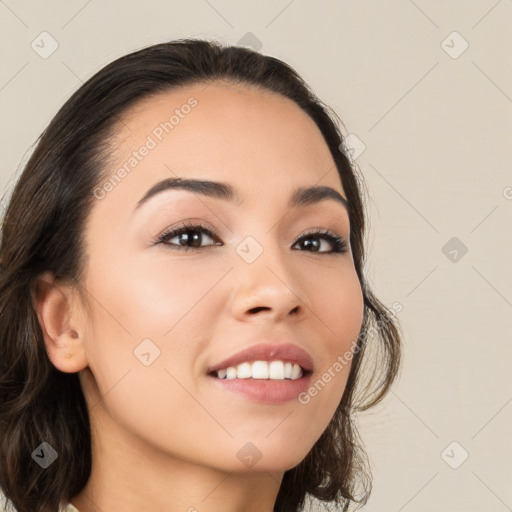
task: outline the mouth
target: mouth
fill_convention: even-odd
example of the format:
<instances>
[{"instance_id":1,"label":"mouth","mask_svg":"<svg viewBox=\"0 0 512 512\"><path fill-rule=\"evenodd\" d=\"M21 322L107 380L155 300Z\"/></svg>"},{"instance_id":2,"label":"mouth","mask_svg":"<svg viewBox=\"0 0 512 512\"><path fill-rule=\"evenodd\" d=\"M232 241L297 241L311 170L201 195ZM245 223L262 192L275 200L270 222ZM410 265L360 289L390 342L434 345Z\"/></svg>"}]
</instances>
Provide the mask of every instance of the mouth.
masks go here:
<instances>
[{"instance_id":1,"label":"mouth","mask_svg":"<svg viewBox=\"0 0 512 512\"><path fill-rule=\"evenodd\" d=\"M243 362L235 366L230 366L216 370L210 371L208 375L215 378L228 380L239 379L266 380L274 380L278 381L291 380L296 380L311 372L302 368L297 362L278 360L267 361L261 360Z\"/></svg>"},{"instance_id":2,"label":"mouth","mask_svg":"<svg viewBox=\"0 0 512 512\"><path fill-rule=\"evenodd\" d=\"M273 344L263 344L250 347L209 368L207 374L215 385L221 389L236 393L254 402L266 404L280 404L297 399L298 395L306 391L309 386L313 369L313 360L307 352L296 345L288 343L279 345Z\"/></svg>"}]
</instances>

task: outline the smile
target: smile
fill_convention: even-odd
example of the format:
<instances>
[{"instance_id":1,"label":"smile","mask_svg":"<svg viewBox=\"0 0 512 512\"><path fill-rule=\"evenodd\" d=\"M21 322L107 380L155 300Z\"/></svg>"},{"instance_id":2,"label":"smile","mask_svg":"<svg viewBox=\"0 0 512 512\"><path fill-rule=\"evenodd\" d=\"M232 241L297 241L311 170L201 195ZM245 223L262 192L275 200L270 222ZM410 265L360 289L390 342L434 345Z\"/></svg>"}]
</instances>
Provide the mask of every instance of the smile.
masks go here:
<instances>
[{"instance_id":1,"label":"smile","mask_svg":"<svg viewBox=\"0 0 512 512\"><path fill-rule=\"evenodd\" d=\"M281 360L265 361L258 361L240 363L236 366L230 366L226 368L222 368L211 373L216 377L220 379L259 379L282 380L288 379L295 380L303 376L304 371L298 363L286 362Z\"/></svg>"}]
</instances>

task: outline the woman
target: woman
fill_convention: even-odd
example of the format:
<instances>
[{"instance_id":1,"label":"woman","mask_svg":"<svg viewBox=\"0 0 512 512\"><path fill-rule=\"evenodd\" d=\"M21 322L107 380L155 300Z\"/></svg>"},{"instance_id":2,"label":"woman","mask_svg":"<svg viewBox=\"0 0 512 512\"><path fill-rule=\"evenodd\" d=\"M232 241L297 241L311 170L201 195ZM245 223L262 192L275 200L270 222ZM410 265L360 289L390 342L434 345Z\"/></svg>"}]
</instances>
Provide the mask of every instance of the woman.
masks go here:
<instances>
[{"instance_id":1,"label":"woman","mask_svg":"<svg viewBox=\"0 0 512 512\"><path fill-rule=\"evenodd\" d=\"M276 59L247 49L189 38L153 46L125 56L106 66L74 93L44 131L11 196L2 227L0 298L0 394L1 442L0 487L19 512L68 510L122 512L152 510L297 511L311 498L336 502L341 510L367 502L371 480L352 414L380 402L398 373L401 341L395 314L374 297L363 274L365 218L360 184L342 148L342 137L333 117L291 67ZM378 356L369 380L360 380L372 344Z\"/></svg>"}]
</instances>

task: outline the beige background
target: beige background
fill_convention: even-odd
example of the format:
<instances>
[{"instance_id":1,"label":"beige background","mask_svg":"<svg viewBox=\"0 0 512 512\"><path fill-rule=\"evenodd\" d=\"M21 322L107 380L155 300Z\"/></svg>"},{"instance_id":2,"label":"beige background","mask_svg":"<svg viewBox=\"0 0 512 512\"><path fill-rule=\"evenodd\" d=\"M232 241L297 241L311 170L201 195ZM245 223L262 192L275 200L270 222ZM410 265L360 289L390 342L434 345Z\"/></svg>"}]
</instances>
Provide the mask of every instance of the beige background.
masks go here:
<instances>
[{"instance_id":1,"label":"beige background","mask_svg":"<svg viewBox=\"0 0 512 512\"><path fill-rule=\"evenodd\" d=\"M331 105L366 149L356 159L370 190L370 248L368 270L377 293L387 305L399 300L404 309L399 315L406 335L404 367L399 381L381 406L360 416L361 434L367 445L374 476L374 491L365 512L430 512L434 510L474 512L512 510L512 444L509 437L512 416L511 349L512 277L511 260L512 184L510 135L512 131L512 78L510 55L512 48L512 1L492 0L429 2L425 0L355 1L266 1L240 3L233 0L112 1L86 0L36 2L0 0L0 35L1 183L3 192L11 186L25 153L62 104L81 83L114 58L146 45L186 36L213 38L232 43L261 45L261 51L279 57L296 68L325 102ZM45 59L31 47L51 49L52 37L59 47Z\"/></svg>"}]
</instances>

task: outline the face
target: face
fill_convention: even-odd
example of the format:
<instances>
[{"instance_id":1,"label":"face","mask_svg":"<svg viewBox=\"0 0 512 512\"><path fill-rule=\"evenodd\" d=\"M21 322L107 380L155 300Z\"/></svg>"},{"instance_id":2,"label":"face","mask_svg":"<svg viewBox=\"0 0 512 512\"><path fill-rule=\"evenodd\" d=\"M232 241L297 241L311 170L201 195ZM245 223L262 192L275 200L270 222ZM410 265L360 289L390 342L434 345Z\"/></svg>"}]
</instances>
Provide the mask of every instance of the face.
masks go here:
<instances>
[{"instance_id":1,"label":"face","mask_svg":"<svg viewBox=\"0 0 512 512\"><path fill-rule=\"evenodd\" d=\"M85 285L92 307L84 343L88 366L79 373L91 411L91 422L104 424L103 439L130 439L131 445L163 456L230 471L268 470L283 471L299 463L327 427L345 389L350 363L340 361L359 334L363 315L363 299L349 243L350 227L346 207L334 195L346 196L328 148L314 122L292 101L270 92L226 84L199 84L144 100L126 114L115 139L113 156L98 190L85 231L87 262ZM300 378L249 378L221 379L209 372L232 356L258 344L263 351L241 357L246 371L257 360L278 360L312 366ZM161 186L138 204L157 183L174 178L220 182L230 187L233 197L218 187L196 189ZM330 187L334 192L316 201L288 205L299 187ZM275 377L288 365L262 363L263 373L268 366ZM338 247L333 234L347 244L346 252L335 252Z\"/></svg>"}]
</instances>

